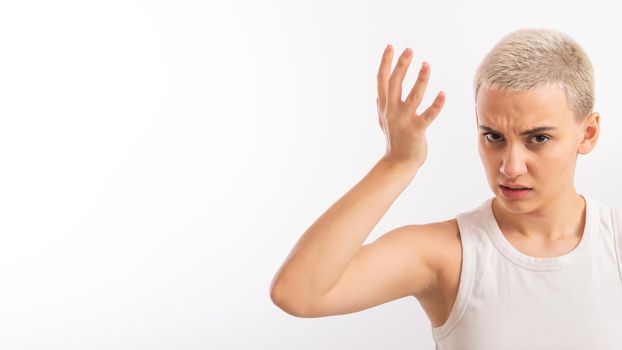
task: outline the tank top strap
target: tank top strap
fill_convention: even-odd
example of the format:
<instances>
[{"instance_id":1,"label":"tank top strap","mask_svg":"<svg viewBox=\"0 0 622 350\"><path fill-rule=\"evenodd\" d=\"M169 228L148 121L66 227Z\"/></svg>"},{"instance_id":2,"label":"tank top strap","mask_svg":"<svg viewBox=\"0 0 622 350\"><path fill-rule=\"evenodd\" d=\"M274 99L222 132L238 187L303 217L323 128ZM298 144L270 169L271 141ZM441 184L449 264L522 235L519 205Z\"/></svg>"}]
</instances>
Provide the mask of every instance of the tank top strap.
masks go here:
<instances>
[{"instance_id":1,"label":"tank top strap","mask_svg":"<svg viewBox=\"0 0 622 350\"><path fill-rule=\"evenodd\" d=\"M456 217L459 228L462 256L460 278L456 299L448 317L444 324L437 327L432 327L433 336L436 340L441 339L447 336L457 324L466 308L471 295L474 283L474 278L477 268L477 250L478 240L477 236L480 207L471 210L459 213Z\"/></svg>"},{"instance_id":2,"label":"tank top strap","mask_svg":"<svg viewBox=\"0 0 622 350\"><path fill-rule=\"evenodd\" d=\"M622 208L612 208L612 210L614 227L614 239L616 254L618 265L618 269L620 276L622 282Z\"/></svg>"}]
</instances>

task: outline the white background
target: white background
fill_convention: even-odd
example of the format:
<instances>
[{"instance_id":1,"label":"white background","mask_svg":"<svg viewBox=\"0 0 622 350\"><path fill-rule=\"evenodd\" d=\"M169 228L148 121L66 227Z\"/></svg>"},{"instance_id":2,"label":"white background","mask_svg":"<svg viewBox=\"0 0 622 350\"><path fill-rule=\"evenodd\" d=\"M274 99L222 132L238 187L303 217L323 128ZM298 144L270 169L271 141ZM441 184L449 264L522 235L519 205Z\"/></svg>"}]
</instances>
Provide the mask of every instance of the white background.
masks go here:
<instances>
[{"instance_id":1,"label":"white background","mask_svg":"<svg viewBox=\"0 0 622 350\"><path fill-rule=\"evenodd\" d=\"M502 36L518 28L539 27L560 30L574 37L592 58L596 79L596 110L601 113L601 134L597 149L578 159L576 189L610 205L621 206L619 152L622 146L619 97L622 53L617 35L622 29L616 2L594 1L465 1L242 1L123 1L1 1L0 9L0 349L433 349L430 325L416 298L404 298L353 314L311 319L291 317L269 301L269 282L301 234L326 209L361 179L385 152L385 139L378 125L375 100L377 67L385 44L393 44L398 55L406 46L413 49L412 69L425 60L433 67L423 106L429 105L439 89L447 92L446 106L428 130L429 155L425 164L365 242L370 242L396 226L449 219L492 196L477 152L471 81L481 59ZM408 92L416 77L416 68L409 70L403 89Z\"/></svg>"}]
</instances>

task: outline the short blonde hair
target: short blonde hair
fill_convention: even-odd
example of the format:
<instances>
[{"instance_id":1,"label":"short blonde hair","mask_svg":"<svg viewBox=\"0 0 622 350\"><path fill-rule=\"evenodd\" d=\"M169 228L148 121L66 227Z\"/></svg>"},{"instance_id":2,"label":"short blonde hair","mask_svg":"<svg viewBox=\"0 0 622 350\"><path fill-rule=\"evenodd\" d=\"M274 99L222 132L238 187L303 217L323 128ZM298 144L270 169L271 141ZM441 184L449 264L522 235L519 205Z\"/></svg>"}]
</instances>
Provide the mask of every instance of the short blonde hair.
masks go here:
<instances>
[{"instance_id":1,"label":"short blonde hair","mask_svg":"<svg viewBox=\"0 0 622 350\"><path fill-rule=\"evenodd\" d=\"M479 89L483 86L505 90L526 90L541 84L547 84L559 87L564 90L571 109L574 113L577 121L581 120L591 113L594 105L594 88L593 67L586 53L574 40L565 34L557 31L544 29L521 29L508 34L502 38L485 57L476 72L473 84L476 102Z\"/></svg>"}]
</instances>

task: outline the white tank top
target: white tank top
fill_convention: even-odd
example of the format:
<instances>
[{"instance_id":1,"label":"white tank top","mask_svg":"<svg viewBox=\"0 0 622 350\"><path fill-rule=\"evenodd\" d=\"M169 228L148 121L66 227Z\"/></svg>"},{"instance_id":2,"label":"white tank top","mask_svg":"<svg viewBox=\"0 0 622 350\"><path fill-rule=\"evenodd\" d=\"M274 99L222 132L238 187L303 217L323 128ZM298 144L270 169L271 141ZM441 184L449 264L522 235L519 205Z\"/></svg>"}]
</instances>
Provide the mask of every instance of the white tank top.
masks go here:
<instances>
[{"instance_id":1,"label":"white tank top","mask_svg":"<svg viewBox=\"0 0 622 350\"><path fill-rule=\"evenodd\" d=\"M513 247L502 233L493 215L491 207L493 198L486 199L480 207L457 215L462 245L463 258L457 297L447 321L439 327L431 327L436 350L514 350L534 350L545 349L584 350L588 349L607 350L622 350L622 209L607 206L586 195L580 195L586 200L586 222L580 242L572 251L557 257L539 258L526 255Z\"/></svg>"}]
</instances>

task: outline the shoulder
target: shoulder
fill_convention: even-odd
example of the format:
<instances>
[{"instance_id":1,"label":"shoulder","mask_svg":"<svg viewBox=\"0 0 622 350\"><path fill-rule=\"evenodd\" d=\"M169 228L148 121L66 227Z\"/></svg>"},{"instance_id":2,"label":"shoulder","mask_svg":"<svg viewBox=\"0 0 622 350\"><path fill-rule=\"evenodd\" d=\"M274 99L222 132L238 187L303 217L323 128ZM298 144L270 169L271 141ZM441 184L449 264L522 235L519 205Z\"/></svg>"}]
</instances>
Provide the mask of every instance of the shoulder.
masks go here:
<instances>
[{"instance_id":1,"label":"shoulder","mask_svg":"<svg viewBox=\"0 0 622 350\"><path fill-rule=\"evenodd\" d=\"M430 316L440 312L444 312L446 304L451 306L455 299L459 281L462 262L462 252L461 237L456 217L452 219L420 225L411 225L411 235L414 241L412 246L417 246L416 250L420 253L430 274L431 282L421 294L416 295Z\"/></svg>"},{"instance_id":2,"label":"shoulder","mask_svg":"<svg viewBox=\"0 0 622 350\"><path fill-rule=\"evenodd\" d=\"M445 274L446 270L449 265L455 265L450 262L456 262L460 265L462 251L460 235L458 223L456 218L424 224L413 224L402 227L401 233L410 241L410 246L416 249L425 263L438 277Z\"/></svg>"},{"instance_id":3,"label":"shoulder","mask_svg":"<svg viewBox=\"0 0 622 350\"><path fill-rule=\"evenodd\" d=\"M436 294L440 291L446 289L447 281L453 281L460 272L462 252L459 229L456 217L448 220L422 224L411 224L400 227L389 232L378 239L378 244L385 247L385 255L383 259L390 261L404 259L399 265L399 273L403 274L405 280L409 280L418 285L410 289L419 291L413 294L419 298Z\"/></svg>"},{"instance_id":4,"label":"shoulder","mask_svg":"<svg viewBox=\"0 0 622 350\"><path fill-rule=\"evenodd\" d=\"M462 253L460 233L458 223L456 217L448 220L426 224L428 234L426 236L428 243L429 254L427 254L427 262L431 269L440 275L444 274L447 268L451 263L456 261L460 263Z\"/></svg>"}]
</instances>

